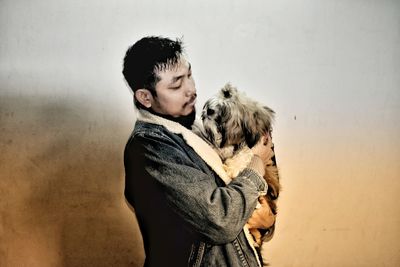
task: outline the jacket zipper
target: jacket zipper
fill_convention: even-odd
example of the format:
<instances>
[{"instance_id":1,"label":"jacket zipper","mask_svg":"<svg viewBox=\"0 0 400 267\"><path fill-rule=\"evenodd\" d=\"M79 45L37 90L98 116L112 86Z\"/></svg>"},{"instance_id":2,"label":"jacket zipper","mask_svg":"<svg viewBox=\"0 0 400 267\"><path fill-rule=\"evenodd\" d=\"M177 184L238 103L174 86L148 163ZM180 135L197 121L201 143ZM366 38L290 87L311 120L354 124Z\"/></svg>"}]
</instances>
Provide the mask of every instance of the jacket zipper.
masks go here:
<instances>
[{"instance_id":1,"label":"jacket zipper","mask_svg":"<svg viewBox=\"0 0 400 267\"><path fill-rule=\"evenodd\" d=\"M204 242L200 242L198 249L197 248L196 258L193 265L191 266L196 267L200 267L201 265L201 264L205 249L205 244ZM196 246L193 243L189 259L190 262L191 260L194 255Z\"/></svg>"}]
</instances>

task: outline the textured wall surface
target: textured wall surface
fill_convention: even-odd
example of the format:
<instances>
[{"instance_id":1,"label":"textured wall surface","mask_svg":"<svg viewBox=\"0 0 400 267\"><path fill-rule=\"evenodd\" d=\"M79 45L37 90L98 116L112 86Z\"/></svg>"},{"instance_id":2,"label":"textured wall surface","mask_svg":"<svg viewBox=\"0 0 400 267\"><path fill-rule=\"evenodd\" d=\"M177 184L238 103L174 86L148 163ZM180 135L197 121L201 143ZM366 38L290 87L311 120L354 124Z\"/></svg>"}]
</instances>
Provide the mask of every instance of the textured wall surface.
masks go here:
<instances>
[{"instance_id":1,"label":"textured wall surface","mask_svg":"<svg viewBox=\"0 0 400 267\"><path fill-rule=\"evenodd\" d=\"M122 58L128 46L145 35L183 36L196 81L199 96L198 108L227 81L273 108L277 114L274 136L278 164L281 170L283 189L279 204L279 214L275 238L263 249L266 260L273 266L303 267L316 266L400 266L400 163L400 2L396 0L368 1L349 0L213 1L102 1L20 1L2 0L0 7L0 266L141 266L144 258L142 242L134 214L123 198L123 148L133 126L135 116L132 106L132 97L120 74Z\"/></svg>"},{"instance_id":2,"label":"textured wall surface","mask_svg":"<svg viewBox=\"0 0 400 267\"><path fill-rule=\"evenodd\" d=\"M1 171L0 190L1 194L0 215L0 233L1 237L0 250L0 266L139 266L143 256L141 240L133 214L128 208L123 199L122 151L126 137L122 134L129 125L121 125L117 118L99 119L93 113L93 105L89 109L83 101L76 102L66 99L52 100L39 97L2 97L0 102L1 110Z\"/></svg>"}]
</instances>

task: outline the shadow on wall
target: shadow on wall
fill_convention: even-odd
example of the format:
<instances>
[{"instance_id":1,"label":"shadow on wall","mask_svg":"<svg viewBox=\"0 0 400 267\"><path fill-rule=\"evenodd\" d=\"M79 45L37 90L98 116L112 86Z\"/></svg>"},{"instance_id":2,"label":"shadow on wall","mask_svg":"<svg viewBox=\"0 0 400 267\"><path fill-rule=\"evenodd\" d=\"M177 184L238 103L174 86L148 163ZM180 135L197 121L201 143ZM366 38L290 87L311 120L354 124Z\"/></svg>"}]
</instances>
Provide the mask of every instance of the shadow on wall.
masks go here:
<instances>
[{"instance_id":1,"label":"shadow on wall","mask_svg":"<svg viewBox=\"0 0 400 267\"><path fill-rule=\"evenodd\" d=\"M83 100L41 98L5 97L1 96L0 101L0 167L1 171L0 188L1 199L0 206L0 266L141 266L143 261L143 252L142 241L134 215L125 202L123 195L123 149L132 126L132 122L121 121L117 114L108 114L100 107Z\"/></svg>"}]
</instances>

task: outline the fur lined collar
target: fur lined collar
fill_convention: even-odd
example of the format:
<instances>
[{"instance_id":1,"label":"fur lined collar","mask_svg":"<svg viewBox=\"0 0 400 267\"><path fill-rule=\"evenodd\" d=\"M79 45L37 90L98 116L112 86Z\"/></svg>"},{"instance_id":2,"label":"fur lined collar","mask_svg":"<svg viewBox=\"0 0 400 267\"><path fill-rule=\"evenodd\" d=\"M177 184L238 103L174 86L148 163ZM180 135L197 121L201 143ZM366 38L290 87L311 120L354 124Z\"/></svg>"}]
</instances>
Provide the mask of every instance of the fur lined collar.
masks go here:
<instances>
[{"instance_id":1,"label":"fur lined collar","mask_svg":"<svg viewBox=\"0 0 400 267\"><path fill-rule=\"evenodd\" d=\"M173 133L177 134L181 134L188 145L192 147L199 156L206 162L208 166L212 168L217 175L227 184L231 182L231 178L227 174L223 166L222 160L219 156L210 145L194 133L178 123L170 120L165 119L159 116L153 114L145 110L139 110L138 115L138 120L163 126L167 129Z\"/></svg>"}]
</instances>

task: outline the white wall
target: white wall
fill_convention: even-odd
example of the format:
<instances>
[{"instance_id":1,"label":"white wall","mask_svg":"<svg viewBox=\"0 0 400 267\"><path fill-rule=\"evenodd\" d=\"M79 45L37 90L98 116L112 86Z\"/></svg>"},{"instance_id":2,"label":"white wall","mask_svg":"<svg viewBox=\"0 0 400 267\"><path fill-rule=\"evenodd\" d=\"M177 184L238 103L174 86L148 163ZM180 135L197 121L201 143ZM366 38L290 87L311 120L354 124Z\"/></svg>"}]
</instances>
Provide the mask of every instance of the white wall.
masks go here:
<instances>
[{"instance_id":1,"label":"white wall","mask_svg":"<svg viewBox=\"0 0 400 267\"><path fill-rule=\"evenodd\" d=\"M40 1L2 0L0 6L0 119L3 156L0 190L9 197L0 207L4 219L0 225L0 239L2 232L6 240L15 240L16 235L23 244L38 244L38 254L29 254L32 249L30 245L21 250L19 244L0 246L0 265L34 264L48 258L49 265L72 263L58 258L72 258L82 247L69 238L68 255L64 255L63 238L29 236L30 243L20 234L30 227L23 214L27 204L25 194L34 194L46 184L58 180L40 165L58 169L75 157L75 153L61 155L65 160L57 167L43 157L50 153L42 147L53 147L61 151L56 141L90 144L114 151L114 159L107 169L113 169L117 186L110 190L89 173L88 192L99 188L114 198L124 223L114 230L122 236L133 218L122 202L123 172L120 152L131 129L133 120L132 97L121 75L122 58L127 47L145 35L161 35L174 38L183 36L189 58L193 66L199 97L198 108L227 81L274 109L277 114L274 136L278 161L282 175L283 190L279 204L280 212L276 236L265 248L265 255L272 266L398 266L400 262L400 209L397 205L400 179L400 1L366 1L355 0L341 1L325 0L235 1L143 1ZM141 242L133 238L124 239L123 246L118 248L126 261L119 265L134 265L141 260L129 261L130 241ZM60 210L56 221L36 222L44 234L48 226L55 227L50 236L60 234L56 226L66 215ZM26 169L35 154L43 156L37 163L42 172L34 179L27 178L32 170ZM64 193L78 203L83 194L79 189L80 180L74 176L73 192ZM38 201L38 210L53 207ZM47 243L59 245L53 251L45 248ZM7 224L18 225L13 232L7 231ZM84 240L96 242L104 237L95 236ZM80 220L76 219L79 230L86 231ZM25 140L33 140L36 146L25 145ZM76 153L85 154L87 150L77 148ZM44 198L56 202L57 196ZM92 150L94 161L98 152Z\"/></svg>"}]
</instances>

